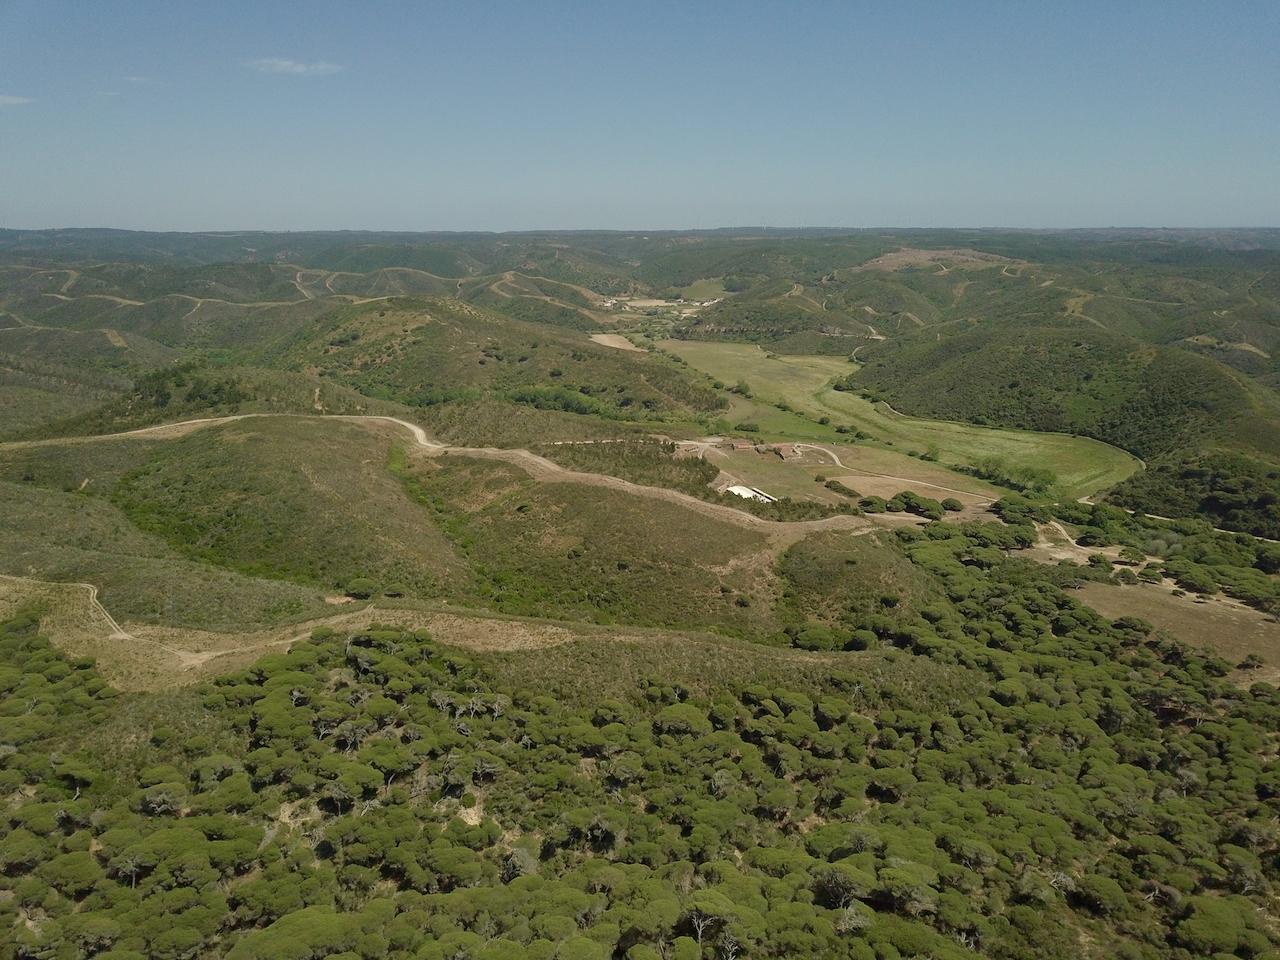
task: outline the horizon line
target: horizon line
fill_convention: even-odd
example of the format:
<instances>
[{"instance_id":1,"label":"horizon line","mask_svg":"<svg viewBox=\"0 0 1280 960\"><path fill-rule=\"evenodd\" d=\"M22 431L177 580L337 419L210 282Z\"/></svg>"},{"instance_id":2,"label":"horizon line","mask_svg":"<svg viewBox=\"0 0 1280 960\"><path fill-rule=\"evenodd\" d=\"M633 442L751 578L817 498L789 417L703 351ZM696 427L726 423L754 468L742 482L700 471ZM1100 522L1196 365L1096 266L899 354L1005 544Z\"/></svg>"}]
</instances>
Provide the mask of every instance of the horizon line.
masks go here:
<instances>
[{"instance_id":1,"label":"horizon line","mask_svg":"<svg viewBox=\"0 0 1280 960\"><path fill-rule=\"evenodd\" d=\"M743 224L693 227L540 227L518 228L419 228L415 229L366 227L250 228L203 229L199 228L168 229L100 226L0 227L0 232L27 233L108 232L151 234L180 234L230 237L242 235L348 233L421 235L426 234L476 234L499 235L524 234L612 233L675 234L745 231L788 232L959 231L1049 232L1056 233L1092 231L1280 231L1280 224L1188 226L1184 225L1099 225L1077 226L940 225L876 225L864 226Z\"/></svg>"}]
</instances>

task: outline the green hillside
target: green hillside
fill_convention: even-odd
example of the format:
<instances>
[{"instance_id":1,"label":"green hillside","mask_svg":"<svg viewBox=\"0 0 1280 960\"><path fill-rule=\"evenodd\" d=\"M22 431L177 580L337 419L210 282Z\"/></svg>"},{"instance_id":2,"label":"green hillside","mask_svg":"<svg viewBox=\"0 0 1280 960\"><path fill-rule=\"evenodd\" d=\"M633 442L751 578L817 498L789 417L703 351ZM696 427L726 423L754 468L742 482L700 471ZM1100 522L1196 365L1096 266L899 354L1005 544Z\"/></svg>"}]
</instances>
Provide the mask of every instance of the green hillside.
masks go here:
<instances>
[{"instance_id":1,"label":"green hillside","mask_svg":"<svg viewBox=\"0 0 1280 960\"><path fill-rule=\"evenodd\" d=\"M1280 398L1263 386L1206 358L1083 327L1013 329L975 328L938 341L918 340L873 349L863 367L847 381L850 387L884 398L908 413L968 420L981 424L1081 434L1103 440L1143 457L1160 481L1140 475L1121 488L1117 501L1156 514L1182 516L1203 512L1232 527L1272 537L1279 528L1269 505L1280 496L1275 474L1280 462ZM1255 489L1253 508L1215 506L1213 502L1244 482ZM1201 469L1213 472L1209 484L1192 493L1190 471ZM1182 485L1182 495L1166 489Z\"/></svg>"},{"instance_id":2,"label":"green hillside","mask_svg":"<svg viewBox=\"0 0 1280 960\"><path fill-rule=\"evenodd\" d=\"M1274 856L1276 696L1264 683L1245 693L1219 678L1226 665L1167 642L1136 620L1105 621L1017 562L972 565L991 533L947 527L902 538L903 557L919 571L922 607L906 621L860 613L868 642L895 650L791 655L689 642L688 652L605 640L492 657L441 645L425 633L378 627L339 634L325 628L245 669L176 693L118 696L84 659L68 662L40 636L34 617L11 619L0 630L0 703L12 745L0 768L9 803L0 826L4 924L18 955L93 949L102 956L162 956L202 951L234 958L297 956L557 958L760 956L903 957L1267 956L1276 946L1266 894ZM678 679L688 658L702 667L688 687ZM581 681L602 667L609 686Z\"/></svg>"},{"instance_id":3,"label":"green hillside","mask_svg":"<svg viewBox=\"0 0 1280 960\"><path fill-rule=\"evenodd\" d=\"M1280 374L1280 245L1273 231L739 231L672 233L383 234L373 233L146 235L118 231L0 232L0 389L14 412L2 429L8 437L99 430L205 413L315 409L302 388L261 389L270 377L303 377L328 411L355 411L364 404L485 409L493 400L598 421L666 422L670 433L760 420L813 439L815 427L719 394L657 357L628 356L587 340L586 333L623 330L636 339L755 343L779 355L849 357L868 363L851 383L918 417L1097 437L1150 461L1158 470L1116 492L1117 502L1167 515L1200 514L1242 529L1269 530ZM205 384L240 382L229 394L169 391L176 401L158 406L144 396L172 364L190 365ZM863 432L875 413L851 397L825 400L811 418L850 418ZM1099 471L1087 493L1123 478L1116 471ZM494 421L488 435L520 435Z\"/></svg>"},{"instance_id":4,"label":"green hillside","mask_svg":"<svg viewBox=\"0 0 1280 960\"><path fill-rule=\"evenodd\" d=\"M661 357L630 358L578 335L490 313L456 300L396 300L341 309L298 337L273 360L282 365L316 371L321 377L347 384L366 395L420 407L496 393L512 401L537 407L628 420L695 415L717 409L724 403L711 389L691 379L685 372Z\"/></svg>"}]
</instances>

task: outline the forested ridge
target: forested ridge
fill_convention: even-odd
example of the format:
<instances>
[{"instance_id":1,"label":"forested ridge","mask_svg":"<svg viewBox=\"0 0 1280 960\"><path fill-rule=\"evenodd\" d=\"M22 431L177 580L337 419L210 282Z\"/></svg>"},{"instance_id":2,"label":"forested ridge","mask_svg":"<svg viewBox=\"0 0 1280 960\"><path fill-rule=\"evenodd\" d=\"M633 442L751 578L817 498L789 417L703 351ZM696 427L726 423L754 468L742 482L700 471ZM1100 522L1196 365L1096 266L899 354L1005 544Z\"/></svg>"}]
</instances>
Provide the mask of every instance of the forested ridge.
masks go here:
<instances>
[{"instance_id":1,"label":"forested ridge","mask_svg":"<svg viewBox=\"0 0 1280 960\"><path fill-rule=\"evenodd\" d=\"M990 328L964 332L936 342L918 342L875 352L864 368L849 377L846 386L888 399L905 412L996 425L1086 435L1141 455L1150 467L1119 485L1111 499L1124 506L1164 516L1205 516L1228 528L1275 539L1280 498L1280 407L1271 391L1245 382L1208 359L1177 350L1143 346L1126 337L1075 328L1014 330Z\"/></svg>"},{"instance_id":2,"label":"forested ridge","mask_svg":"<svg viewBox=\"0 0 1280 960\"><path fill-rule=\"evenodd\" d=\"M1109 623L1055 587L1051 570L1007 555L1028 532L1019 526L938 524L897 534L920 583L909 605L855 615L861 646L904 662L917 685L866 671L862 653L825 654L807 677L699 690L645 676L618 699L588 699L554 683L535 689L509 683L495 663L436 644L427 634L374 627L346 635L324 630L241 671L175 694L118 695L86 660L69 661L41 639L37 614L8 622L0 635L1 787L7 797L0 843L0 907L8 957L131 958L631 958L825 957L874 958L1274 957L1280 691L1261 682L1245 690L1225 679L1229 664L1190 650L1131 618Z\"/></svg>"}]
</instances>

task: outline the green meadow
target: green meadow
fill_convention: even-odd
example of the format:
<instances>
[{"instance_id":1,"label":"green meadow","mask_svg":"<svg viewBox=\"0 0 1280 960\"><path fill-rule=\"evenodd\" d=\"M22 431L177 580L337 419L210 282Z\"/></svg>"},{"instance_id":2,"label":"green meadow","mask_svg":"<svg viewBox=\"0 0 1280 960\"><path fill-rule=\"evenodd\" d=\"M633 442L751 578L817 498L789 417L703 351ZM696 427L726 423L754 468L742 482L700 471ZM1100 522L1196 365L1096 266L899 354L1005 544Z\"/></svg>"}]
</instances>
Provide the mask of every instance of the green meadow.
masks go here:
<instances>
[{"instance_id":1,"label":"green meadow","mask_svg":"<svg viewBox=\"0 0 1280 960\"><path fill-rule=\"evenodd\" d=\"M1069 435L982 427L954 422L907 417L850 392L834 390L834 381L856 370L856 365L844 359L824 356L787 356L770 354L754 344L668 340L659 346L685 359L691 366L729 385L746 382L756 400L771 403L783 402L799 413L815 418L829 417L832 425L849 425L902 452L935 452L939 461L964 467L994 455L1011 465L1052 470L1063 496L1082 497L1119 482L1142 468L1139 459L1103 442ZM770 416L766 421L755 420L763 432L788 425ZM730 419L753 412L741 405L730 410ZM783 411L777 411L783 419L795 420Z\"/></svg>"}]
</instances>

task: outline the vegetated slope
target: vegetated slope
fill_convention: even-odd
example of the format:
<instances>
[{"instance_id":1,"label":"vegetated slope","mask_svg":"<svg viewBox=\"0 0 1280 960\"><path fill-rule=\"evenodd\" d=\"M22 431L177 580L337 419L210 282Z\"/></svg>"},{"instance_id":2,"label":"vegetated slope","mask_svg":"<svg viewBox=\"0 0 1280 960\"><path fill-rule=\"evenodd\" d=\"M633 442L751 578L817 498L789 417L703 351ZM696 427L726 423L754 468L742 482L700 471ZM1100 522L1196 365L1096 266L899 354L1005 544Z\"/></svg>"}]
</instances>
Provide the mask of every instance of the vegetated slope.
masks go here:
<instances>
[{"instance_id":1,"label":"vegetated slope","mask_svg":"<svg viewBox=\"0 0 1280 960\"><path fill-rule=\"evenodd\" d=\"M965 316L975 308L999 309L1016 303L1021 312L1061 296L1059 290L1048 290L1009 270L1011 265L1021 271L1021 262L969 249L903 247L895 251L888 242L869 257L872 250L850 244L845 247L843 260L833 261L830 270L818 275L791 274L778 277L735 277L737 290L676 326L675 336L694 339L729 339L763 343L774 352L846 354L865 343L896 336ZM999 292L1002 303L989 299Z\"/></svg>"},{"instance_id":2,"label":"vegetated slope","mask_svg":"<svg viewBox=\"0 0 1280 960\"><path fill-rule=\"evenodd\" d=\"M121 476L110 492L111 500L141 529L161 537L187 556L252 575L273 577L333 589L362 576L416 595L437 595L464 575L463 567L437 529L411 503L386 468L389 440L372 435L364 426L313 418L254 418L203 429L163 445L142 466Z\"/></svg>"},{"instance_id":3,"label":"vegetated slope","mask_svg":"<svg viewBox=\"0 0 1280 960\"><path fill-rule=\"evenodd\" d=\"M132 379L177 358L178 352L140 335L108 327L79 330L34 325L0 315L0 403L6 415L0 425L0 436L36 428L93 408L126 392Z\"/></svg>"},{"instance_id":4,"label":"vegetated slope","mask_svg":"<svg viewBox=\"0 0 1280 960\"><path fill-rule=\"evenodd\" d=\"M853 539L837 534L816 534L790 547L779 559L778 569L785 582L782 607L790 623L795 644L805 649L863 649L876 644L874 631L868 632L873 625L883 629L920 616L922 610L940 596L937 584L908 560L891 534Z\"/></svg>"},{"instance_id":5,"label":"vegetated slope","mask_svg":"<svg viewBox=\"0 0 1280 960\"><path fill-rule=\"evenodd\" d=\"M766 535L697 512L689 507L603 488L572 483L536 483L515 467L453 456L408 467L407 486L431 510L452 542L474 569L479 591L476 599L506 613L616 623L722 629L736 634L766 635L772 630L773 581L769 573L772 553Z\"/></svg>"},{"instance_id":6,"label":"vegetated slope","mask_svg":"<svg viewBox=\"0 0 1280 960\"><path fill-rule=\"evenodd\" d=\"M536 479L514 465L453 455L424 458L396 425L345 422L335 418L267 415L146 434L19 443L0 447L0 480L15 499L0 572L98 584L122 618L191 626L250 626L317 615L320 595L353 591L356 580L366 582L365 593L458 601L510 613L631 624L707 628L764 638L775 633L772 531L729 502L681 504L677 494L647 496L555 475ZM242 604L220 587L202 591L191 585L206 575L212 583L281 581L274 614L248 590ZM303 606L282 604L285 597L307 599ZM162 603L165 590L181 596Z\"/></svg>"},{"instance_id":7,"label":"vegetated slope","mask_svg":"<svg viewBox=\"0 0 1280 960\"><path fill-rule=\"evenodd\" d=\"M407 497L399 481L388 470L388 459L405 440L400 431L319 418L262 417L203 427L177 439L134 437L0 448L0 476L3 480L8 522L0 539L0 572L48 580L92 583L100 587L103 602L123 621L220 630L271 626L332 613L323 596L355 589L356 581L367 580L369 591L420 598L468 594L469 571L424 511Z\"/></svg>"},{"instance_id":8,"label":"vegetated slope","mask_svg":"<svg viewBox=\"0 0 1280 960\"><path fill-rule=\"evenodd\" d=\"M474 400L451 401L413 410L411 417L441 441L463 446L522 448L549 442L576 441L646 435L655 429L655 424L640 421L632 423L523 404L512 404L500 396L490 395ZM661 431L668 432L679 430L679 424L662 424Z\"/></svg>"},{"instance_id":9,"label":"vegetated slope","mask_svg":"<svg viewBox=\"0 0 1280 960\"><path fill-rule=\"evenodd\" d=\"M704 421L722 399L660 358L624 357L586 341L578 332L631 324L631 334L758 342L777 352L872 358L887 364L882 384L870 368L864 381L917 413L1082 431L1121 444L1160 467L1116 493L1123 502L1169 515L1192 510L1253 531L1272 530L1274 385L1280 381L1280 250L1275 231L735 231L649 233L409 234L370 233L155 235L116 231L0 232L0 394L15 412L2 428L10 436L153 421L157 418L254 409L359 409L362 401L328 392L310 401L291 384L287 402L237 394L223 365L287 372L377 399L424 407L504 401L608 419ZM174 362L197 362L206 391L183 387L172 405L147 398L150 374ZM610 296L679 297L696 290L714 303L669 305L651 314L606 305ZM1011 392L975 389L989 373L1020 386ZM1050 341L1063 364L1048 363L1036 351L1039 336ZM1165 462L1164 447L1181 449L1180 460Z\"/></svg>"},{"instance_id":10,"label":"vegetated slope","mask_svg":"<svg viewBox=\"0 0 1280 960\"><path fill-rule=\"evenodd\" d=\"M367 397L350 388L312 375L264 368L201 364L191 361L160 368L136 377L131 387L123 390L114 398L82 412L12 434L16 440L118 433L159 424L206 417L230 416L255 413L370 414L403 417L410 410L403 405Z\"/></svg>"},{"instance_id":11,"label":"vegetated slope","mask_svg":"<svg viewBox=\"0 0 1280 960\"><path fill-rule=\"evenodd\" d=\"M1101 331L1078 328L996 328L981 326L939 341L928 339L873 350L849 382L884 395L900 408L926 415L1047 431L1084 433L1152 459L1192 442L1254 437L1265 448L1269 438L1257 427L1253 392L1217 364L1176 351L1161 350ZM1269 452L1280 454L1279 436Z\"/></svg>"},{"instance_id":12,"label":"vegetated slope","mask_svg":"<svg viewBox=\"0 0 1280 960\"><path fill-rule=\"evenodd\" d=\"M52 581L89 583L99 588L100 601L121 621L170 624L195 628L229 630L250 628L305 619L326 613L320 590L284 581L250 576L192 559L159 536L142 533L121 510L103 498L39 485L43 472L27 464L18 475L23 479L0 481L6 520L0 527L0 573Z\"/></svg>"},{"instance_id":13,"label":"vegetated slope","mask_svg":"<svg viewBox=\"0 0 1280 960\"><path fill-rule=\"evenodd\" d=\"M343 309L300 337L271 362L301 367L355 388L363 394L417 406L495 394L512 401L541 408L623 419L655 419L672 415L688 416L717 409L723 402L715 392L666 359L658 356L627 357L584 336L501 317L456 300L398 300Z\"/></svg>"},{"instance_id":14,"label":"vegetated slope","mask_svg":"<svg viewBox=\"0 0 1280 960\"><path fill-rule=\"evenodd\" d=\"M0 436L19 434L86 412L117 396L127 388L129 381L122 377L0 352L0 405L5 413L4 422L0 426Z\"/></svg>"},{"instance_id":15,"label":"vegetated slope","mask_svg":"<svg viewBox=\"0 0 1280 960\"><path fill-rule=\"evenodd\" d=\"M921 590L896 616L856 612L841 627L877 650L812 654L727 647L687 685L676 651L646 657L578 646L486 659L442 647L423 634L374 627L339 636L327 631L241 671L182 693L120 697L104 685L89 661L66 662L41 639L29 617L0 629L0 710L12 748L1 757L1 918L10 942L29 955L93 949L128 957L203 952L244 960L283 956L605 958L818 957L1044 958L1266 956L1274 950L1279 702L1271 685L1242 690L1221 679L1228 665L1168 641L1131 618L1109 623L1058 590L1047 568L1005 559L1009 528L939 526L898 536ZM614 681L608 698L581 682L580 666ZM810 590L827 595L828 572L797 573Z\"/></svg>"},{"instance_id":16,"label":"vegetated slope","mask_svg":"<svg viewBox=\"0 0 1280 960\"><path fill-rule=\"evenodd\" d=\"M1183 517L1201 514L1224 529L1245 531L1274 540L1280 540L1280 467L1274 462L1228 452L1207 452L1151 464L1147 471L1128 480L1111 491L1107 499L1121 506L1162 516Z\"/></svg>"},{"instance_id":17,"label":"vegetated slope","mask_svg":"<svg viewBox=\"0 0 1280 960\"><path fill-rule=\"evenodd\" d=\"M1206 358L1086 327L980 327L935 340L923 338L875 348L849 384L887 399L904 412L1007 426L1085 434L1132 451L1147 460L1154 475L1138 475L1119 488L1116 501L1157 514L1183 516L1199 512L1239 529L1270 536L1280 527L1274 504L1280 492L1274 469L1280 462L1280 400L1270 390Z\"/></svg>"}]
</instances>

